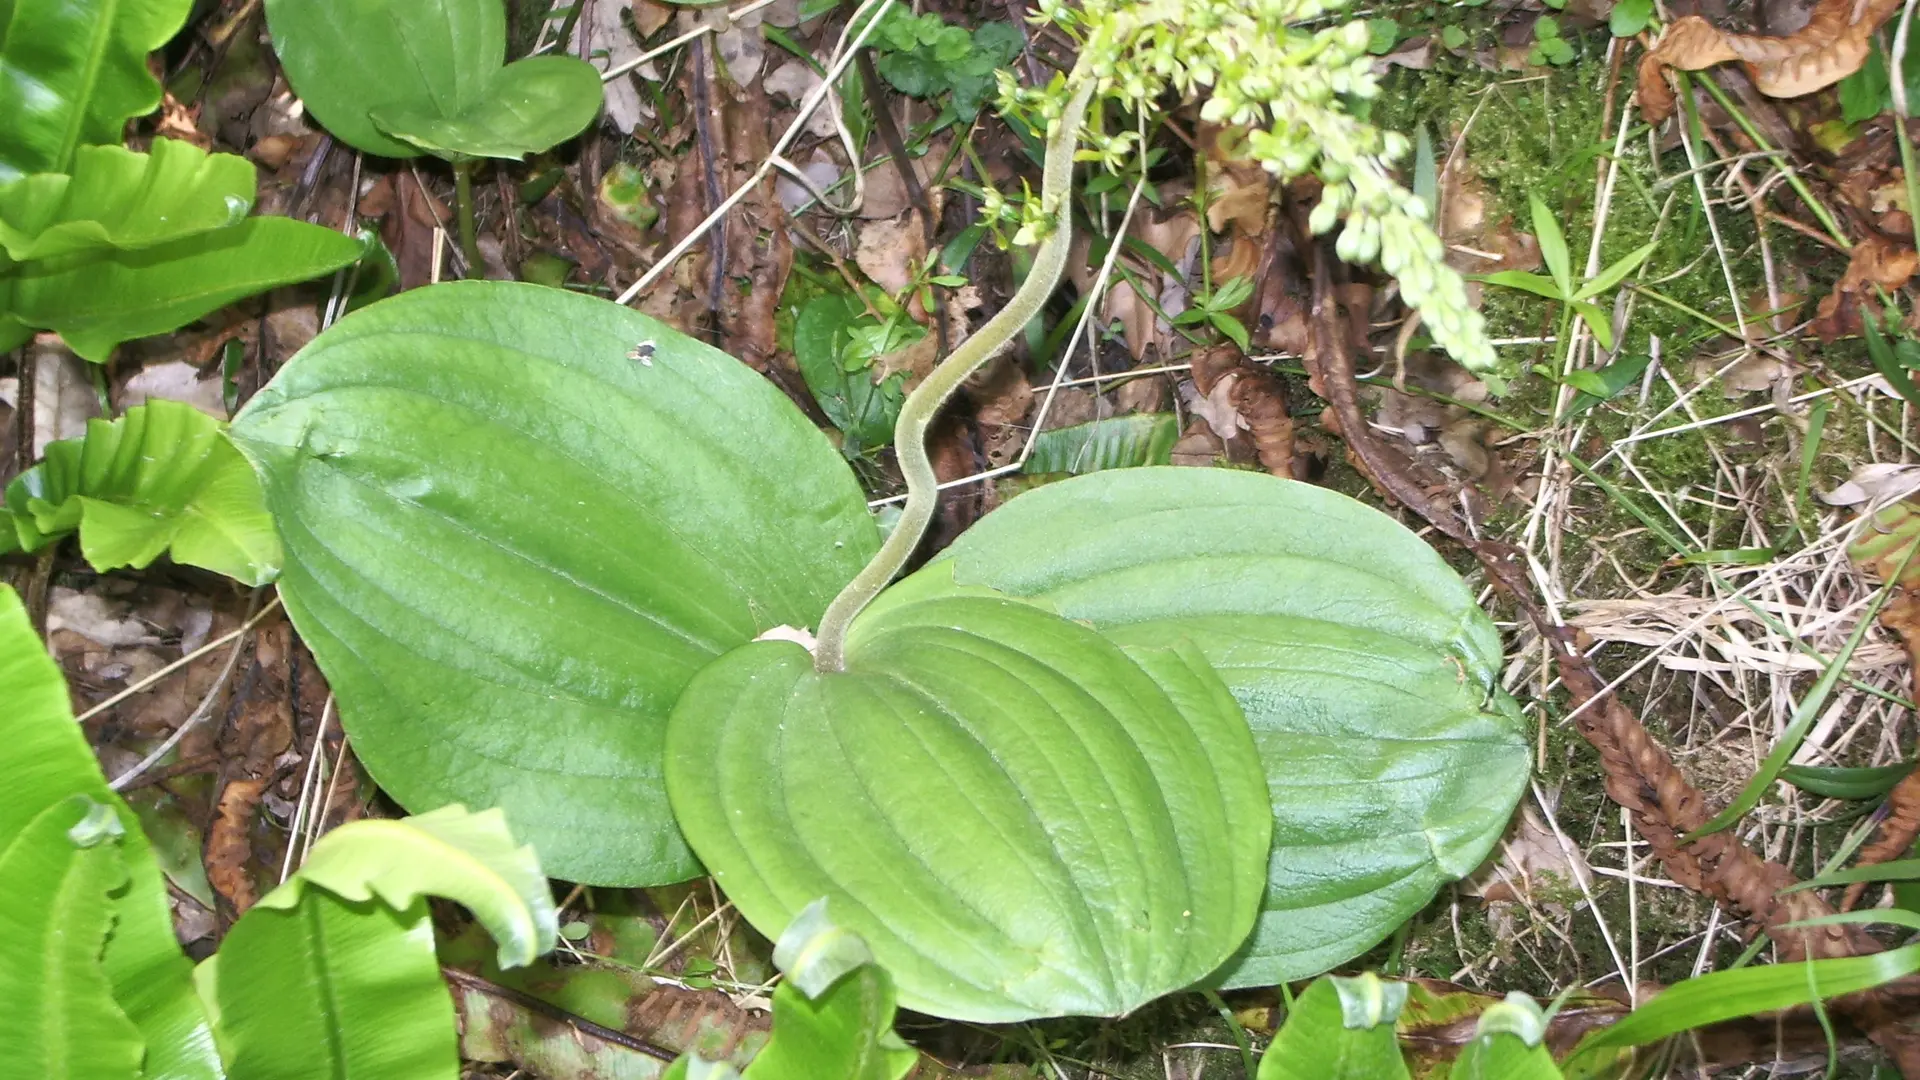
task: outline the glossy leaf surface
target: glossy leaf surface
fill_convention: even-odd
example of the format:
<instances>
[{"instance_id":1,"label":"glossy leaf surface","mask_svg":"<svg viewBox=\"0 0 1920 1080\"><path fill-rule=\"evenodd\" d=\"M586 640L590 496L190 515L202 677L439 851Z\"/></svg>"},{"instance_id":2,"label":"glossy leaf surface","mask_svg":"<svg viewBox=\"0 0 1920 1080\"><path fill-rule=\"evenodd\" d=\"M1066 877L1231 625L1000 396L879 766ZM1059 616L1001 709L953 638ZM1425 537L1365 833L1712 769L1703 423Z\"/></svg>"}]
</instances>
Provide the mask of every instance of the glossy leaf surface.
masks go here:
<instances>
[{"instance_id":1,"label":"glossy leaf surface","mask_svg":"<svg viewBox=\"0 0 1920 1080\"><path fill-rule=\"evenodd\" d=\"M0 275L0 313L33 327L56 331L78 355L103 363L116 345L125 341L175 330L232 302L279 286L309 280L356 261L362 249L358 241L332 230L282 217L263 217L138 250L85 253L26 263Z\"/></svg>"},{"instance_id":2,"label":"glossy leaf surface","mask_svg":"<svg viewBox=\"0 0 1920 1080\"><path fill-rule=\"evenodd\" d=\"M27 173L68 173L78 146L120 143L126 121L154 110L161 101L161 87L147 68L147 55L171 39L188 15L193 0L13 0L0 6L0 134L0 182Z\"/></svg>"},{"instance_id":3,"label":"glossy leaf surface","mask_svg":"<svg viewBox=\"0 0 1920 1080\"><path fill-rule=\"evenodd\" d=\"M295 881L322 887L345 901L379 898L394 910L405 910L421 897L436 896L453 900L468 908L497 942L501 967L523 966L553 948L557 937L557 920L551 893L532 846L515 846L503 814L497 809L471 813L456 805L399 820L363 820L335 829L316 843ZM300 887L278 889L260 902L264 906L292 907L300 898Z\"/></svg>"},{"instance_id":4,"label":"glossy leaf surface","mask_svg":"<svg viewBox=\"0 0 1920 1080\"><path fill-rule=\"evenodd\" d=\"M1920 971L1920 944L1912 944L1870 955L1786 963L1711 972L1673 985L1615 1024L1594 1032L1577 1046L1568 1067L1599 1052L1614 1048L1645 1045L1687 1030L1730 1019L1784 1009L1871 988Z\"/></svg>"},{"instance_id":5,"label":"glossy leaf surface","mask_svg":"<svg viewBox=\"0 0 1920 1080\"><path fill-rule=\"evenodd\" d=\"M8 884L0 900L0 999L9 1003L4 1021L0 1021L0 1057L16 1075L42 1077L132 1078L138 1076L144 1050L139 1031L114 1000L101 957L114 914L110 894L128 880L116 836L82 825L95 810L118 830L111 808L76 794L43 810L0 851L0 880Z\"/></svg>"},{"instance_id":6,"label":"glossy leaf surface","mask_svg":"<svg viewBox=\"0 0 1920 1080\"><path fill-rule=\"evenodd\" d=\"M167 889L134 814L110 791L69 707L64 679L34 633L16 593L0 585L0 703L0 783L7 795L0 799L0 850L7 850L35 820L77 794L113 807L124 832L117 843L125 889L111 899L112 928L100 959L119 1007L133 1020L146 1044L146 1076L196 1080L221 1076L209 1026L190 982L191 968L174 937Z\"/></svg>"},{"instance_id":7,"label":"glossy leaf surface","mask_svg":"<svg viewBox=\"0 0 1920 1080\"><path fill-rule=\"evenodd\" d=\"M1260 474L1226 470L1147 468L1104 472L1060 482L1022 495L979 522L934 563L892 590L899 599L981 585L1039 603L1129 646L1189 641L1200 649L1243 706L1259 747L1275 815L1269 882L1259 926L1244 951L1212 981L1228 986L1262 985L1316 974L1365 951L1427 902L1441 885L1476 868L1503 829L1529 775L1528 741L1511 701L1497 689L1500 638L1461 580L1425 543L1384 515L1333 492Z\"/></svg>"},{"instance_id":8,"label":"glossy leaf surface","mask_svg":"<svg viewBox=\"0 0 1920 1080\"><path fill-rule=\"evenodd\" d=\"M236 420L231 436L261 472L288 557L280 588L292 617L328 675L361 760L403 806L430 808L452 802L501 807L555 876L599 884L661 883L698 872L672 821L661 782L664 722L683 686L711 659L776 625L810 626L878 544L860 488L825 438L768 382L728 356L615 304L532 285L474 282L416 290L350 315L302 351ZM650 365L626 358L640 342L654 343Z\"/></svg>"},{"instance_id":9,"label":"glossy leaf surface","mask_svg":"<svg viewBox=\"0 0 1920 1080\"><path fill-rule=\"evenodd\" d=\"M413 1080L456 1080L459 1066L453 1008L435 956L432 925L425 901L399 912L375 900L349 902L315 888L292 907L256 906L238 921L223 940L219 952L199 969L203 989L217 1001L220 1040L231 1076L259 1080L312 1080L323 1077L403 1077Z\"/></svg>"},{"instance_id":10,"label":"glossy leaf surface","mask_svg":"<svg viewBox=\"0 0 1920 1080\"><path fill-rule=\"evenodd\" d=\"M117 146L82 147L76 154L72 172L27 175L0 185L0 248L17 263L104 248L137 249L236 224L247 216L255 197L255 166L239 155L209 154L186 142L156 137L149 153L136 153Z\"/></svg>"},{"instance_id":11,"label":"glossy leaf surface","mask_svg":"<svg viewBox=\"0 0 1920 1080\"><path fill-rule=\"evenodd\" d=\"M551 949L557 937L552 896L531 847L516 847L499 810L471 813L457 806L396 821L363 820L340 827L319 840L300 871L241 918L201 977L218 1003L218 1026L235 1075L280 1080L313 1077L456 1077L459 1071L452 1001L441 979L426 899L436 895L466 906L496 939L501 964L520 965Z\"/></svg>"},{"instance_id":12,"label":"glossy leaf surface","mask_svg":"<svg viewBox=\"0 0 1920 1080\"><path fill-rule=\"evenodd\" d=\"M145 566L168 550L176 561L213 570L254 586L267 582L279 571L280 550L258 481L247 463L226 439L219 422L184 403L159 400L130 409L118 421L91 420L85 438L49 443L46 459L6 487L6 514L14 542L29 552L77 529L83 554L97 570Z\"/></svg>"},{"instance_id":13,"label":"glossy leaf surface","mask_svg":"<svg viewBox=\"0 0 1920 1080\"><path fill-rule=\"evenodd\" d=\"M476 102L505 61L505 5L498 0L332 0L267 0L265 7L275 50L290 83L307 108L334 136L367 153L400 158L417 156L418 149L383 134L369 117L377 109L420 110L436 116L458 116Z\"/></svg>"},{"instance_id":14,"label":"glossy leaf surface","mask_svg":"<svg viewBox=\"0 0 1920 1080\"><path fill-rule=\"evenodd\" d=\"M1344 993L1334 977L1316 979L1296 1000L1282 1028L1263 1055L1257 1074L1258 1080L1402 1080L1410 1076L1396 1038L1394 1021L1399 1008L1369 1016L1354 1006L1364 987L1355 985L1373 977L1363 976L1354 980L1338 980L1347 984Z\"/></svg>"},{"instance_id":15,"label":"glossy leaf surface","mask_svg":"<svg viewBox=\"0 0 1920 1080\"><path fill-rule=\"evenodd\" d=\"M781 935L802 909L823 895L834 922L861 936L898 984L902 1005L935 1015L990 1023L1066 1014L1117 1016L1202 978L1241 944L1257 907L1270 819L1248 729L1223 684L1191 649L1120 650L1097 633L1026 604L982 596L897 604L855 622L843 673L817 674L805 649L790 642L758 642L729 653L696 676L674 712L668 739L668 784L675 811L693 846L742 915L768 936Z\"/></svg>"},{"instance_id":16,"label":"glossy leaf surface","mask_svg":"<svg viewBox=\"0 0 1920 1080\"><path fill-rule=\"evenodd\" d=\"M374 110L373 121L384 134L445 159L494 158L518 160L530 153L546 150L579 134L596 117L602 101L601 76L589 63L567 56L541 56L521 60L496 71L479 98L458 112L446 116L432 109L389 107Z\"/></svg>"}]
</instances>

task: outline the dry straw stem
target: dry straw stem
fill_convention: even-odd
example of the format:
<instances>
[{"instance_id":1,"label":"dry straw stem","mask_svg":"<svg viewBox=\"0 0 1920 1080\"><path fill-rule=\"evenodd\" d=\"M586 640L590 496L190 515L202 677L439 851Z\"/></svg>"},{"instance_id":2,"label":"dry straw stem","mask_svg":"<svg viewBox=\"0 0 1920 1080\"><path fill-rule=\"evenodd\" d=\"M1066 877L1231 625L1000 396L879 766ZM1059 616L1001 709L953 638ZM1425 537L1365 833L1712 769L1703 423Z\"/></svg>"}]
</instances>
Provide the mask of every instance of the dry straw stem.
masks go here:
<instances>
[{"instance_id":1,"label":"dry straw stem","mask_svg":"<svg viewBox=\"0 0 1920 1080\"><path fill-rule=\"evenodd\" d=\"M1609 796L1630 812L1634 827L1675 882L1710 896L1753 919L1778 944L1783 959L1838 957L1879 951L1880 945L1856 925L1787 929L1787 924L1831 914L1834 909L1809 890L1779 895L1798 880L1784 865L1757 855L1730 833L1717 833L1683 846L1679 838L1707 822L1706 802L1640 722L1611 692L1603 689L1566 629L1544 611L1514 549L1482 538L1447 504L1438 503L1407 471L1407 463L1373 436L1358 403L1348 323L1332 297L1332 262L1322 244L1313 245L1312 337L1306 363L1314 390L1327 400L1356 465L1386 497L1404 505L1474 553L1492 580L1507 592L1551 648L1551 658L1574 702L1580 734L1600 753ZM1899 1059L1915 1053L1898 1032L1885 991L1839 999L1834 1004Z\"/></svg>"}]
</instances>

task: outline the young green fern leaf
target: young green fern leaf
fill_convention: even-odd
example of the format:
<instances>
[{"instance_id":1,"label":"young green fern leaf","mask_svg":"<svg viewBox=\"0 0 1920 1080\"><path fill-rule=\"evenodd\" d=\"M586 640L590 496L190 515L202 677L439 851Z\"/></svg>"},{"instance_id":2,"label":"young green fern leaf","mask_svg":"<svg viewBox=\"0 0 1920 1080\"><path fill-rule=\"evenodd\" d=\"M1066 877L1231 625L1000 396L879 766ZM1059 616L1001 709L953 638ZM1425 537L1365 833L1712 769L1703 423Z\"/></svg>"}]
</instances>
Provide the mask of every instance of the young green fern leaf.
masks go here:
<instances>
[{"instance_id":1,"label":"young green fern leaf","mask_svg":"<svg viewBox=\"0 0 1920 1080\"><path fill-rule=\"evenodd\" d=\"M1419 312L1435 340L1471 371L1490 372L1496 364L1481 316L1470 306L1461 276L1444 262L1444 246L1429 223L1424 202L1393 180L1388 167L1410 150L1406 137L1373 127L1347 112L1342 98L1372 98L1378 91L1364 21L1310 31L1297 26L1344 5L1339 0L1051 0L1041 0L1039 17L1075 37L1081 49L1075 73L1095 78L1101 96L1131 110L1146 109L1170 89L1184 97L1208 95L1201 117L1245 131L1250 154L1282 181L1311 173L1326 185L1309 223L1317 235L1345 221L1335 251L1350 262L1376 262L1399 281L1403 297ZM1044 118L1059 110L1057 91L1021 90L1004 74L1000 86L1005 106L1037 110Z\"/></svg>"}]
</instances>

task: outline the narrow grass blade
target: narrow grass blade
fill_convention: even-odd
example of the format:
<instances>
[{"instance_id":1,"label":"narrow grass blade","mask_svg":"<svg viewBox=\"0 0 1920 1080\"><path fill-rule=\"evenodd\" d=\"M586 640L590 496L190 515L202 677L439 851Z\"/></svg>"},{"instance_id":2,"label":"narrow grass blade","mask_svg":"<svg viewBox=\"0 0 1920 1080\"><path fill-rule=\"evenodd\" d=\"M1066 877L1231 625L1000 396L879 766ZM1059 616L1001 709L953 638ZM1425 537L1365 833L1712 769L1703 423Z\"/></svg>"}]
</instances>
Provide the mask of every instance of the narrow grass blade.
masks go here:
<instances>
[{"instance_id":1,"label":"narrow grass blade","mask_svg":"<svg viewBox=\"0 0 1920 1080\"><path fill-rule=\"evenodd\" d=\"M1643 1045L1695 1028L1730 1019L1791 1007L1871 988L1920 970L1920 945L1911 945L1883 953L1710 973L1675 985L1615 1024L1584 1040L1575 1051L1575 1058L1604 1049Z\"/></svg>"},{"instance_id":2,"label":"narrow grass blade","mask_svg":"<svg viewBox=\"0 0 1920 1080\"><path fill-rule=\"evenodd\" d=\"M1811 537L1815 531L1809 529L1805 521L1805 509L1807 505L1813 469L1822 441L1825 423L1832 407L1832 398L1822 398L1812 408L1808 417L1808 424L1802 448L1794 500L1794 520L1803 537Z\"/></svg>"},{"instance_id":3,"label":"narrow grass blade","mask_svg":"<svg viewBox=\"0 0 1920 1080\"><path fill-rule=\"evenodd\" d=\"M1703 826L1683 838L1686 843L1720 831L1736 822L1757 803L1779 776L1813 724L1863 638L1892 594L1892 586L1885 586L1875 596L1841 649L1823 671L1813 687L1798 705L1787 727L1759 769L1730 804Z\"/></svg>"},{"instance_id":4,"label":"narrow grass blade","mask_svg":"<svg viewBox=\"0 0 1920 1080\"><path fill-rule=\"evenodd\" d=\"M1815 795L1840 800L1862 800L1882 797L1901 779L1914 770L1916 762L1877 767L1845 767L1789 765L1782 771L1781 779Z\"/></svg>"},{"instance_id":5,"label":"narrow grass blade","mask_svg":"<svg viewBox=\"0 0 1920 1080\"><path fill-rule=\"evenodd\" d=\"M1852 867L1835 871L1795 884L1780 891L1789 892L1862 882L1871 882L1920 879L1920 857Z\"/></svg>"},{"instance_id":6,"label":"narrow grass blade","mask_svg":"<svg viewBox=\"0 0 1920 1080\"><path fill-rule=\"evenodd\" d=\"M1910 405L1920 409L1920 387L1916 387L1906 370L1898 361L1879 326L1877 317L1864 305L1860 309L1870 358L1878 372L1885 378L1896 393Z\"/></svg>"}]
</instances>

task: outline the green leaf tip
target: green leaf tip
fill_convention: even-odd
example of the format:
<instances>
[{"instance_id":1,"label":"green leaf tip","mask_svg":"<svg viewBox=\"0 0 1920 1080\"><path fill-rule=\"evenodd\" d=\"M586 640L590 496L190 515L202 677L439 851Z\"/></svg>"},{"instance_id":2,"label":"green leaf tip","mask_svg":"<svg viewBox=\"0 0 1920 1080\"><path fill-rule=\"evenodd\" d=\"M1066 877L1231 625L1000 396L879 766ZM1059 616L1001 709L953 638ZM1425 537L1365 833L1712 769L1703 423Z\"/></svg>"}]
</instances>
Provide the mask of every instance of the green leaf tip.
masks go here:
<instances>
[{"instance_id":1,"label":"green leaf tip","mask_svg":"<svg viewBox=\"0 0 1920 1080\"><path fill-rule=\"evenodd\" d=\"M103 843L117 843L125 834L125 829L113 808L104 803L86 799L88 806L85 816L68 830L68 837L77 848L92 848Z\"/></svg>"},{"instance_id":2,"label":"green leaf tip","mask_svg":"<svg viewBox=\"0 0 1920 1080\"><path fill-rule=\"evenodd\" d=\"M1384 981L1371 971L1353 977L1329 976L1339 1000L1344 1025L1349 1029L1362 1030L1395 1023L1406 1004L1409 991L1406 983Z\"/></svg>"},{"instance_id":3,"label":"green leaf tip","mask_svg":"<svg viewBox=\"0 0 1920 1080\"><path fill-rule=\"evenodd\" d=\"M1510 1034L1519 1038L1529 1047L1539 1046L1545 1038L1547 1027L1547 1014L1533 997L1521 991L1511 991L1502 1002L1492 1005L1483 1012L1475 1029L1479 1035Z\"/></svg>"},{"instance_id":4,"label":"green leaf tip","mask_svg":"<svg viewBox=\"0 0 1920 1080\"><path fill-rule=\"evenodd\" d=\"M817 998L848 972L875 961L871 950L858 935L834 925L827 911L828 899L822 896L803 909L782 933L776 945L773 957L775 963L792 983L810 998Z\"/></svg>"}]
</instances>

